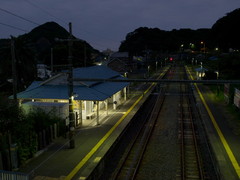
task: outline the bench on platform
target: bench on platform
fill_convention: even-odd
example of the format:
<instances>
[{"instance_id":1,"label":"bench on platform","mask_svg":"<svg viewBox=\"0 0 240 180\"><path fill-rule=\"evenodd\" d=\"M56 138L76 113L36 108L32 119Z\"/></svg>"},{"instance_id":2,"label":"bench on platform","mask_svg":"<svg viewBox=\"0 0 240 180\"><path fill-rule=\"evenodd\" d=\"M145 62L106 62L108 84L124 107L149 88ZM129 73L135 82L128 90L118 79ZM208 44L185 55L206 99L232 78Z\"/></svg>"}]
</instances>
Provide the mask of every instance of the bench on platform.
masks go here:
<instances>
[{"instance_id":1,"label":"bench on platform","mask_svg":"<svg viewBox=\"0 0 240 180\"><path fill-rule=\"evenodd\" d=\"M91 119L95 117L95 112L91 112L93 113L89 113L86 117L88 118L86 119Z\"/></svg>"}]
</instances>

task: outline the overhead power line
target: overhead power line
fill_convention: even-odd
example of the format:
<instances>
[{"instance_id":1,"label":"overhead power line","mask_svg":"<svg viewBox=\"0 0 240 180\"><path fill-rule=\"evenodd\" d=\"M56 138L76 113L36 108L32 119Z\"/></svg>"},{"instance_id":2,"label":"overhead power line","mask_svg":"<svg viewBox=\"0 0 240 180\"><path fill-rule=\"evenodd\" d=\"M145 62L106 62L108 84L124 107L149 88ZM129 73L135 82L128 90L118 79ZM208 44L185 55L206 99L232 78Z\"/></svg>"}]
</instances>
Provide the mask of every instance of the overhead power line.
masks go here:
<instances>
[{"instance_id":1,"label":"overhead power line","mask_svg":"<svg viewBox=\"0 0 240 180\"><path fill-rule=\"evenodd\" d=\"M50 13L46 10L43 8L42 8L36 4L31 2L27 0L25 0L25 2L38 9L50 16L66 24L68 24L66 21L58 17L57 17L54 15Z\"/></svg>"},{"instance_id":2,"label":"overhead power line","mask_svg":"<svg viewBox=\"0 0 240 180\"><path fill-rule=\"evenodd\" d=\"M0 8L0 10L4 12L12 15L26 21L35 25L41 25L31 20L27 19L23 17L13 13L7 10Z\"/></svg>"},{"instance_id":3,"label":"overhead power line","mask_svg":"<svg viewBox=\"0 0 240 180\"><path fill-rule=\"evenodd\" d=\"M58 17L54 15L48 11L37 4L32 2L28 0L24 0L25 2L34 7L40 10L46 14L66 24L68 24L68 22L67 22L61 18ZM84 33L91 36L93 35L97 38L101 40L106 39L106 38L104 37L100 34L96 35L96 33L84 30L85 29L77 29ZM94 44L95 44L100 47L104 45L103 44L94 42ZM116 41L112 39L107 38L109 39L106 40L112 41L110 42L116 43Z\"/></svg>"},{"instance_id":4,"label":"overhead power line","mask_svg":"<svg viewBox=\"0 0 240 180\"><path fill-rule=\"evenodd\" d=\"M25 32L27 32L27 30L22 29L15 26L9 25L10 24L1 23L0 21L0 24L11 28Z\"/></svg>"},{"instance_id":5,"label":"overhead power line","mask_svg":"<svg viewBox=\"0 0 240 180\"><path fill-rule=\"evenodd\" d=\"M36 4L31 2L27 0L25 0L25 2L36 8L40 9L42 11L46 14L64 23L65 24L67 24L66 21L65 21L62 19L53 15L47 11ZM8 10L1 8L0 7L0 11L2 11L6 13L11 15L28 22L35 25L39 26L40 24L31 20L16 14ZM0 23L2 25L6 26L22 31L27 32L26 30L10 25L2 23ZM100 38L98 34L97 37L95 33L84 30L80 30L83 31L87 34L91 35L91 34L98 38L99 39L101 39L101 36ZM97 42L93 43L96 44L96 45L101 47L103 45L100 43L95 43ZM109 39L107 39L113 42L115 42L115 40ZM106 38L102 36L102 38L103 38L105 39Z\"/></svg>"}]
</instances>

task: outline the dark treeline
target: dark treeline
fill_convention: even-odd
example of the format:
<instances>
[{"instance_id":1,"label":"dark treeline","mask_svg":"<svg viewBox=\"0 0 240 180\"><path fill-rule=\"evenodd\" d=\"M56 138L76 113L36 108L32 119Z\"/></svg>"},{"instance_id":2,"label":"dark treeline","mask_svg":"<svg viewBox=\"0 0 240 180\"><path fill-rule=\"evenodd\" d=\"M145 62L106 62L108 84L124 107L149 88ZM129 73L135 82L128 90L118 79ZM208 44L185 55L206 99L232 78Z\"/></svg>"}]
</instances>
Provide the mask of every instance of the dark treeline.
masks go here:
<instances>
[{"instance_id":1,"label":"dark treeline","mask_svg":"<svg viewBox=\"0 0 240 180\"><path fill-rule=\"evenodd\" d=\"M184 29L168 31L161 30L157 28L140 27L133 32L127 34L126 39L126 40L122 42L120 46L119 51L127 51L134 55L142 55L145 51L150 50L154 52L163 53L170 53L179 51L179 50L183 44L185 48L196 48L196 49L200 47L200 42L203 41L208 44L212 46L211 34L211 30L209 29L197 29L199 30ZM191 45L189 44L194 44L194 47L190 47Z\"/></svg>"},{"instance_id":2,"label":"dark treeline","mask_svg":"<svg viewBox=\"0 0 240 180\"><path fill-rule=\"evenodd\" d=\"M240 49L240 28L239 24L240 14L240 9L236 9L225 16L219 19L211 28L207 29L199 29L195 30L189 29L182 29L178 30L174 29L171 31L165 31L158 28L141 27L127 34L126 38L121 44L118 51L126 51L133 55L143 55L146 51L150 51L158 53L178 52L183 44L185 49L199 50L202 46L201 42L204 42L207 49L210 50L217 48L222 52L228 52L230 48L233 49Z\"/></svg>"}]
</instances>

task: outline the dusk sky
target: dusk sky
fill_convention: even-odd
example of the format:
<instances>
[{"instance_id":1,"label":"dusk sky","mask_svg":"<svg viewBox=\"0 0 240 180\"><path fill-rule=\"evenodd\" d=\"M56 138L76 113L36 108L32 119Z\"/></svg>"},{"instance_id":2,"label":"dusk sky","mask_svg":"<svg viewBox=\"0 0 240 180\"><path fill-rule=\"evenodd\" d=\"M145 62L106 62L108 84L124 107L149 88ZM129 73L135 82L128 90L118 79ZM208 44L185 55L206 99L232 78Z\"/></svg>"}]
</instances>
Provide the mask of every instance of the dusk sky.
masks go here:
<instances>
[{"instance_id":1,"label":"dusk sky","mask_svg":"<svg viewBox=\"0 0 240 180\"><path fill-rule=\"evenodd\" d=\"M127 33L131 32L140 27L158 28L162 30L168 30L184 28L198 29L201 28L211 28L214 23L220 18L224 16L228 13L240 7L240 0L0 0L0 38L9 38L10 35L17 36L27 33L37 26L53 20L63 27L68 30L68 23L72 21L73 31L73 35L78 38L85 40L95 48L101 51L107 49L118 50L120 43L124 40Z\"/></svg>"}]
</instances>

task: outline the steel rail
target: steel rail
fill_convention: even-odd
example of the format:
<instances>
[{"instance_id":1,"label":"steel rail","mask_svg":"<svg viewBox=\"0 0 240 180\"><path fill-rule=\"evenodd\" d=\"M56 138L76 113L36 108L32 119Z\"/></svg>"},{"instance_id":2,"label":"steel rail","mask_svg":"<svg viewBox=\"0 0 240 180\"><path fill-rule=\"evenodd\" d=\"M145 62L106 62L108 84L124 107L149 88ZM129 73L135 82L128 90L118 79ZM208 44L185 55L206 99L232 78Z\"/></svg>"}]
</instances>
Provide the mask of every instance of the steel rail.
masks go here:
<instances>
[{"instance_id":1,"label":"steel rail","mask_svg":"<svg viewBox=\"0 0 240 180\"><path fill-rule=\"evenodd\" d=\"M156 102L150 107L151 111L150 110L145 120L145 124L142 127L139 132L135 137L133 141L127 151L125 157L122 161L120 166L116 171L112 177L111 179L118 179L118 177L120 177L125 164L127 161L132 151L138 140L140 140L140 142L141 148L138 149L138 153L134 155L139 157L133 162L130 163L134 164L132 163L136 164L131 168L134 170L129 169L127 173L128 176L127 179L134 179L136 176L140 166L142 160L144 155L153 130L159 114L163 103L165 98L164 94L166 93L162 92L159 92L157 98ZM167 71L165 73L162 78L167 75ZM161 90L165 89L167 87L162 87Z\"/></svg>"},{"instance_id":2,"label":"steel rail","mask_svg":"<svg viewBox=\"0 0 240 180\"><path fill-rule=\"evenodd\" d=\"M153 112L151 115L150 119L153 121L150 121L150 127L151 127L146 139L143 146L143 150L140 155L139 160L138 158L137 164L132 177L132 180L136 177L137 174L141 163L146 150L147 146L149 142L156 123L161 109L166 96L165 95L161 95L161 93L159 93L158 99L154 107Z\"/></svg>"},{"instance_id":3,"label":"steel rail","mask_svg":"<svg viewBox=\"0 0 240 180\"><path fill-rule=\"evenodd\" d=\"M118 179L119 175L120 177L123 170L125 164L128 159L128 158L130 155L130 154L134 147L135 144L136 146L137 141L139 138L145 126L146 125L142 125L142 126L139 131L134 138L132 142L127 149L126 153L125 151L125 155L124 159L120 160L123 162L120 162L120 165L116 170L114 174L111 178L112 179ZM153 106L148 108L151 109L148 114L144 121L146 121L150 117L152 109L154 108L154 104L151 105Z\"/></svg>"},{"instance_id":4,"label":"steel rail","mask_svg":"<svg viewBox=\"0 0 240 180\"><path fill-rule=\"evenodd\" d=\"M194 126L192 112L190 100L190 96L189 95L185 96L182 94L180 97L180 109L181 115L180 113L181 119L181 163L181 179L184 180L187 178L187 173L186 160L186 156L187 150L185 149L187 141L187 139L185 133L186 129L184 125L185 122L186 124L186 118L184 122L184 114L185 112L184 112L183 101L184 99L187 106L187 110L188 114L187 123L190 123L190 127L186 130L190 130L191 132L192 133L187 135L191 135L191 138L190 138L192 142L194 154L196 161L197 174L196 174L201 180L204 179L204 175L203 171L202 166L200 155L198 148L197 139ZM180 86L181 93L186 93L186 91L189 91L189 88L184 85L185 89L183 91L182 87L182 83Z\"/></svg>"},{"instance_id":5,"label":"steel rail","mask_svg":"<svg viewBox=\"0 0 240 180\"><path fill-rule=\"evenodd\" d=\"M131 180L135 179L135 177L136 177L140 167L140 165L143 159L147 146L151 138L152 133L154 130L155 125L157 122L157 120L161 111L161 109L163 105L166 95L166 89L168 89L168 85L167 87L163 87L159 93L158 94L157 100L155 104L152 112L151 115L149 122L149 126L150 128L147 134L147 137L143 143L143 150L141 151L139 159L137 161L136 167L135 167L133 175L131 178ZM163 76L167 76L169 71L172 69L168 69L170 70ZM170 78L172 79L173 75L172 73Z\"/></svg>"},{"instance_id":6,"label":"steel rail","mask_svg":"<svg viewBox=\"0 0 240 180\"><path fill-rule=\"evenodd\" d=\"M184 179L185 177L185 170L184 155L184 144L183 146L184 142L184 131L183 116L183 97L181 94L180 99L180 117L181 115L180 119L181 123L180 125L181 139L181 149L180 147L181 157L180 161L181 167L181 179ZM181 83L180 87L180 89L182 85Z\"/></svg>"},{"instance_id":7,"label":"steel rail","mask_svg":"<svg viewBox=\"0 0 240 180\"><path fill-rule=\"evenodd\" d=\"M195 151L196 156L197 160L198 168L200 179L204 179L204 174L203 172L201 160L197 141L196 133L194 125L193 120L192 112L190 104L190 97L188 96L187 100L188 106L189 104L188 109L190 113L189 115L190 115L191 128L193 132L193 139Z\"/></svg>"}]
</instances>

